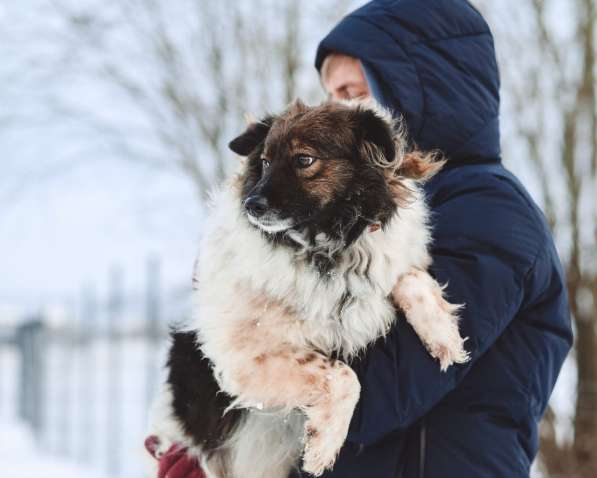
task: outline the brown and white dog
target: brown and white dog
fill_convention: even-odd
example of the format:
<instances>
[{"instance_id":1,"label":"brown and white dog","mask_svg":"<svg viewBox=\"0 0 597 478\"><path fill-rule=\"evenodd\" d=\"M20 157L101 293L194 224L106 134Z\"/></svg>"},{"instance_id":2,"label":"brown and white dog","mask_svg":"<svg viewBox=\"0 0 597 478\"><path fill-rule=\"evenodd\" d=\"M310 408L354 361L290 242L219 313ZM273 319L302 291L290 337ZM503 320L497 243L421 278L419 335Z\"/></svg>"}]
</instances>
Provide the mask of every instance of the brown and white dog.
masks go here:
<instances>
[{"instance_id":1,"label":"brown and white dog","mask_svg":"<svg viewBox=\"0 0 597 478\"><path fill-rule=\"evenodd\" d=\"M330 102L310 108L297 101L281 114L250 125L245 132L229 144L232 150L245 158L239 175L215 193L198 260L193 322L187 330L174 333L167 380L156 407L152 433L158 435L163 450L176 441L196 453L209 478L286 478L302 458L302 469L316 476L332 466L343 442L361 389L356 375L346 362L388 331L396 317L395 305L399 306L422 341L442 369L468 359L457 325L457 307L443 298L442 287L425 271L430 264L428 211L419 185L443 165L430 155L407 150L404 139L390 115L374 105Z\"/></svg>"}]
</instances>

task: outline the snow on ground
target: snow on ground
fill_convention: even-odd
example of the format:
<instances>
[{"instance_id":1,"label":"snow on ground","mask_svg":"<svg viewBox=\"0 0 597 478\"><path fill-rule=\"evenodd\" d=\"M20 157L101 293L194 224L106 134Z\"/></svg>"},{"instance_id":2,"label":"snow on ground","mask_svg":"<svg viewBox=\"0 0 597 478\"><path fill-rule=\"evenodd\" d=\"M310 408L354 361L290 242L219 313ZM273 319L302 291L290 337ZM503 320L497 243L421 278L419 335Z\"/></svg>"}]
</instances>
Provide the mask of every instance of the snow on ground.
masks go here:
<instances>
[{"instance_id":1,"label":"snow on ground","mask_svg":"<svg viewBox=\"0 0 597 478\"><path fill-rule=\"evenodd\" d=\"M7 478L105 478L105 477L65 460L46 454L37 448L33 435L27 427L16 422L4 422L0 423L0 441L2 445L0 449L0 463L2 463L2 477Z\"/></svg>"},{"instance_id":2,"label":"snow on ground","mask_svg":"<svg viewBox=\"0 0 597 478\"><path fill-rule=\"evenodd\" d=\"M0 478L146 478L146 456L143 448L150 397L160 379L159 365L164 363L166 340L162 340L158 351L142 338L125 339L116 348L102 337L82 346L69 346L52 340L45 344L42 397L42 430L36 435L18 418L21 400L19 392L20 360L15 347L0 347Z\"/></svg>"}]
</instances>

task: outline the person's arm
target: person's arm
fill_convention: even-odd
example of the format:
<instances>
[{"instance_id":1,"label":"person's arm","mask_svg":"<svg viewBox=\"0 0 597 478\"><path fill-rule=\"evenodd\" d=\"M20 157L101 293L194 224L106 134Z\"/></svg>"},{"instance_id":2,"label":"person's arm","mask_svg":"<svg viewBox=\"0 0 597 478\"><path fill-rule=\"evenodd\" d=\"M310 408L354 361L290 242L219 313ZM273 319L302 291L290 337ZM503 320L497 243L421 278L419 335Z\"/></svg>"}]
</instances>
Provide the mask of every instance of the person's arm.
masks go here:
<instances>
[{"instance_id":1,"label":"person's arm","mask_svg":"<svg viewBox=\"0 0 597 478\"><path fill-rule=\"evenodd\" d=\"M447 300L465 305L461 312L460 330L463 337L468 337L465 347L470 353L471 360L467 364L453 366L443 373L438 363L430 357L420 340L403 317L398 317L395 325L387 337L381 339L358 360L352 364L362 385L362 394L351 424L347 441L366 445L376 442L388 433L407 428L433 408L447 394L453 390L479 358L497 339L516 314L523 300L526 281L545 247L545 230L537 213L511 184L505 184L497 177L476 178L475 186L444 194L439 205L434 208L434 243L432 248L433 264L430 271L440 284L447 284Z\"/></svg>"}]
</instances>

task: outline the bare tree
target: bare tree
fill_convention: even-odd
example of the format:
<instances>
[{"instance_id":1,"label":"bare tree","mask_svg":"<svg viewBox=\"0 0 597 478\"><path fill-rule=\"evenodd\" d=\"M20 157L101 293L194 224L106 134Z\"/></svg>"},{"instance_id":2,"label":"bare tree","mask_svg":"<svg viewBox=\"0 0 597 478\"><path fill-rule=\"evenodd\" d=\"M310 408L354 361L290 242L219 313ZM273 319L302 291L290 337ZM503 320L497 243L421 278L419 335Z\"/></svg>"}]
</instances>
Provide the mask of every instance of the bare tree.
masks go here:
<instances>
[{"instance_id":1,"label":"bare tree","mask_svg":"<svg viewBox=\"0 0 597 478\"><path fill-rule=\"evenodd\" d=\"M543 0L520 0L498 3L478 0L478 4L486 14L495 32L502 74L505 105L502 120L510 134L504 138L505 156L513 166L523 161L536 176L541 202L555 233L566 267L571 310L576 330L575 353L577 376L576 402L571 437L567 438L558 433L559 418L557 410L549 409L542 425L541 459L547 474L553 477L597 477L597 454L594 449L597 437L597 205L595 194L597 187L597 96L595 51L596 47L595 28L597 9L595 0L573 0L566 2Z\"/></svg>"},{"instance_id":2,"label":"bare tree","mask_svg":"<svg viewBox=\"0 0 597 478\"><path fill-rule=\"evenodd\" d=\"M266 111L278 109L298 95L314 101L317 81L315 73L308 76L302 74L306 68L310 69L314 46L309 40L312 30L305 25L315 18L323 31L346 10L347 1L310 2L307 7L296 0L285 1L259 0L244 2L229 0L176 0L168 3L155 0L114 0L79 2L72 0L50 0L49 13L61 24L42 39L60 47L61 58L48 66L67 79L101 81L110 100L128 111L122 115L129 123L124 125L116 118L98 114L95 108L64 100L64 95L54 96L50 101L54 112L77 118L89 126L91 132L105 137L113 153L125 158L160 167L174 168L191 180L199 200L204 200L212 184L224 177L232 157L225 144L241 129L243 113L261 114ZM137 119L134 128L130 123L130 117Z\"/></svg>"}]
</instances>

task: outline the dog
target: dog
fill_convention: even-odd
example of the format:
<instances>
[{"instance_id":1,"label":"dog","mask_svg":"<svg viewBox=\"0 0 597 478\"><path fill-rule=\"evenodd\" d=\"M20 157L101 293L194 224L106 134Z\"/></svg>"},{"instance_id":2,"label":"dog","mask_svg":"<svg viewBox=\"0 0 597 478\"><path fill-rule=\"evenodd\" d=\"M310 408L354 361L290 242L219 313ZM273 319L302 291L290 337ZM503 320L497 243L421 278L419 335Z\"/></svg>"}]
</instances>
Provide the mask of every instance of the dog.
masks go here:
<instances>
[{"instance_id":1,"label":"dog","mask_svg":"<svg viewBox=\"0 0 597 478\"><path fill-rule=\"evenodd\" d=\"M426 271L431 263L429 213L420 186L443 166L434 154L426 154L409 147L392 115L372 103L330 102L311 107L297 101L281 113L253 123L228 146L243 159L239 173L214 194L196 267L193 315L189 328L173 332L168 364L168 377L159 397L151 433L158 436L163 451L173 443L190 448L209 478L287 478L292 469L299 466L316 477L332 467L345 438L361 389L356 375L347 363L390 330L399 307L441 369L469 360L458 327L458 306L445 300L442 288Z\"/></svg>"}]
</instances>

